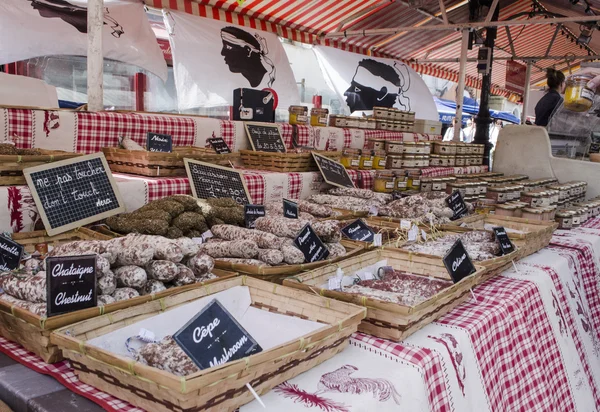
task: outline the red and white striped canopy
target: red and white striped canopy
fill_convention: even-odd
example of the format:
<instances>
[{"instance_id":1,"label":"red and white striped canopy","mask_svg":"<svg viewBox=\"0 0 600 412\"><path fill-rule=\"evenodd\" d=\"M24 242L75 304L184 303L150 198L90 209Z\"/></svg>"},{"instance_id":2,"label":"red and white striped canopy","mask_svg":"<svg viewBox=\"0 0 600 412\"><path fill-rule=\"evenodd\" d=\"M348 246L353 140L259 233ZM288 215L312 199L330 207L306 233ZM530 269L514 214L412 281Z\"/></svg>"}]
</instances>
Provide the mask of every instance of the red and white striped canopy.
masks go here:
<instances>
[{"instance_id":1,"label":"red and white striped canopy","mask_svg":"<svg viewBox=\"0 0 600 412\"><path fill-rule=\"evenodd\" d=\"M457 59L460 55L460 32L428 31L406 32L393 35L367 36L351 36L333 39L322 38L326 33L334 32L442 24L439 0L422 0L420 8L410 7L406 0L268 0L144 0L149 7L171 9L276 33L285 38L309 44L323 44L354 52L398 59L409 62L419 72L458 82L459 63L418 63L421 60ZM576 36L565 27L554 39L556 25L513 26L509 29L516 56L545 56L550 49L548 56L557 56L597 54L593 49L581 47L575 43ZM515 18L528 19L527 13L544 8L539 0L501 0L500 20L513 19L520 13L525 13ZM449 23L462 23L468 21L468 0L444 0ZM492 74L493 84L493 93L507 96L511 93L505 89L506 60L494 61ZM540 60L533 65L531 84L544 80L544 69L552 66L564 70L568 64L564 61ZM499 28L495 56L511 57L510 40L505 28ZM474 61L467 64L467 86L480 88L481 80ZM469 52L469 58L476 58L477 48ZM584 14L582 9L573 12Z\"/></svg>"}]
</instances>

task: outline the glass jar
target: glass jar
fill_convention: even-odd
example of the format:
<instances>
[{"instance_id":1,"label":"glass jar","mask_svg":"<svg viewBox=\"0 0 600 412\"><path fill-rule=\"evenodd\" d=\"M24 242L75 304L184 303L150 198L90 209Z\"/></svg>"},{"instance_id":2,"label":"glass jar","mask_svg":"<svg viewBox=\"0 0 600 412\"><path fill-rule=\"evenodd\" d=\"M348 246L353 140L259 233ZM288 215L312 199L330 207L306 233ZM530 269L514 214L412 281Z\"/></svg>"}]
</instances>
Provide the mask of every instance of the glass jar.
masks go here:
<instances>
[{"instance_id":1,"label":"glass jar","mask_svg":"<svg viewBox=\"0 0 600 412\"><path fill-rule=\"evenodd\" d=\"M398 191L406 191L408 188L408 180L407 176L406 171L402 170L396 170L398 171L394 171L395 181L395 190Z\"/></svg>"},{"instance_id":2,"label":"glass jar","mask_svg":"<svg viewBox=\"0 0 600 412\"><path fill-rule=\"evenodd\" d=\"M455 156L453 155L442 155L442 158L445 158L446 162L446 165L449 167L454 167L455 165Z\"/></svg>"},{"instance_id":3,"label":"glass jar","mask_svg":"<svg viewBox=\"0 0 600 412\"><path fill-rule=\"evenodd\" d=\"M373 168L373 155L372 151L368 150L363 150L360 157L359 168L359 170L372 170Z\"/></svg>"},{"instance_id":4,"label":"glass jar","mask_svg":"<svg viewBox=\"0 0 600 412\"><path fill-rule=\"evenodd\" d=\"M308 106L303 106L293 105L289 107L289 124L294 125L306 125L308 122Z\"/></svg>"},{"instance_id":5,"label":"glass jar","mask_svg":"<svg viewBox=\"0 0 600 412\"><path fill-rule=\"evenodd\" d=\"M509 190L508 188L495 186L496 187L488 187L486 194L486 198L492 199L497 203L504 203L510 200L509 197Z\"/></svg>"},{"instance_id":6,"label":"glass jar","mask_svg":"<svg viewBox=\"0 0 600 412\"><path fill-rule=\"evenodd\" d=\"M530 220L542 221L543 210L539 208L523 208L522 218Z\"/></svg>"},{"instance_id":7,"label":"glass jar","mask_svg":"<svg viewBox=\"0 0 600 412\"><path fill-rule=\"evenodd\" d=\"M457 155L455 158L455 166L466 166L466 157L462 155Z\"/></svg>"},{"instance_id":8,"label":"glass jar","mask_svg":"<svg viewBox=\"0 0 600 412\"><path fill-rule=\"evenodd\" d=\"M403 160L403 156L399 155L388 155L386 161L386 169L400 169L402 168Z\"/></svg>"},{"instance_id":9,"label":"glass jar","mask_svg":"<svg viewBox=\"0 0 600 412\"><path fill-rule=\"evenodd\" d=\"M430 156L430 166L441 167L445 166L446 164L446 160L444 157L446 156L436 155L438 154L433 154L431 155Z\"/></svg>"},{"instance_id":10,"label":"glass jar","mask_svg":"<svg viewBox=\"0 0 600 412\"><path fill-rule=\"evenodd\" d=\"M586 112L592 107L595 94L594 90L587 88L587 83L595 77L591 74L575 74L568 77L566 81L566 85L564 97L564 108L576 112Z\"/></svg>"},{"instance_id":11,"label":"glass jar","mask_svg":"<svg viewBox=\"0 0 600 412\"><path fill-rule=\"evenodd\" d=\"M433 189L433 178L426 177L422 177L421 180L420 191L423 192L431 192Z\"/></svg>"},{"instance_id":12,"label":"glass jar","mask_svg":"<svg viewBox=\"0 0 600 412\"><path fill-rule=\"evenodd\" d=\"M429 155L418 155L413 157L415 157L415 165L414 167L424 168L429 166Z\"/></svg>"},{"instance_id":13,"label":"glass jar","mask_svg":"<svg viewBox=\"0 0 600 412\"><path fill-rule=\"evenodd\" d=\"M409 190L413 190L420 191L421 179L421 171L418 169L408 170L408 188Z\"/></svg>"},{"instance_id":14,"label":"glass jar","mask_svg":"<svg viewBox=\"0 0 600 412\"><path fill-rule=\"evenodd\" d=\"M393 193L395 186L395 180L394 175L392 171L383 170L375 172L374 185L374 191L381 193Z\"/></svg>"},{"instance_id":15,"label":"glass jar","mask_svg":"<svg viewBox=\"0 0 600 412\"><path fill-rule=\"evenodd\" d=\"M444 183L442 178L433 178L432 181L432 191L441 191L445 189L444 187ZM448 186L446 185L445 185L446 187ZM421 189L422 191L424 190L422 189Z\"/></svg>"},{"instance_id":16,"label":"glass jar","mask_svg":"<svg viewBox=\"0 0 600 412\"><path fill-rule=\"evenodd\" d=\"M328 124L330 127L334 127L345 128L346 126L346 117L342 115L330 115L329 118Z\"/></svg>"},{"instance_id":17,"label":"glass jar","mask_svg":"<svg viewBox=\"0 0 600 412\"><path fill-rule=\"evenodd\" d=\"M561 210L556 212L554 221L555 220L558 224L558 228L561 229L571 229L572 227L572 223L573 217L571 213L565 210Z\"/></svg>"},{"instance_id":18,"label":"glass jar","mask_svg":"<svg viewBox=\"0 0 600 412\"><path fill-rule=\"evenodd\" d=\"M386 141L384 139L370 138L369 137L367 146L369 149L376 150L385 150L386 145Z\"/></svg>"},{"instance_id":19,"label":"glass jar","mask_svg":"<svg viewBox=\"0 0 600 412\"><path fill-rule=\"evenodd\" d=\"M459 192L463 198L466 196L466 183L456 182L452 182L454 183L448 183L447 186L446 193L450 195L451 194L455 191L459 191Z\"/></svg>"},{"instance_id":20,"label":"glass jar","mask_svg":"<svg viewBox=\"0 0 600 412\"><path fill-rule=\"evenodd\" d=\"M377 119L381 119L385 120L389 119L393 117L393 113L390 108L384 107L373 107L373 116Z\"/></svg>"},{"instance_id":21,"label":"glass jar","mask_svg":"<svg viewBox=\"0 0 600 412\"><path fill-rule=\"evenodd\" d=\"M342 156L340 162L343 165L348 169L358 170L360 163L361 151L362 150L358 149L347 148L343 150Z\"/></svg>"},{"instance_id":22,"label":"glass jar","mask_svg":"<svg viewBox=\"0 0 600 412\"><path fill-rule=\"evenodd\" d=\"M361 129L367 129L368 127L368 123L366 118L359 118L358 124L358 128Z\"/></svg>"},{"instance_id":23,"label":"glass jar","mask_svg":"<svg viewBox=\"0 0 600 412\"><path fill-rule=\"evenodd\" d=\"M403 142L399 141L386 141L385 146L385 150L386 150L388 154L402 154L404 149Z\"/></svg>"},{"instance_id":24,"label":"glass jar","mask_svg":"<svg viewBox=\"0 0 600 412\"><path fill-rule=\"evenodd\" d=\"M360 118L356 117L349 116L345 118L346 128L358 128L359 126L359 119Z\"/></svg>"},{"instance_id":25,"label":"glass jar","mask_svg":"<svg viewBox=\"0 0 600 412\"><path fill-rule=\"evenodd\" d=\"M319 126L323 127L327 125L327 123L328 109L322 108L312 108L311 111L310 122L311 126Z\"/></svg>"},{"instance_id":26,"label":"glass jar","mask_svg":"<svg viewBox=\"0 0 600 412\"><path fill-rule=\"evenodd\" d=\"M402 163L402 167L405 168L414 168L419 167L420 161L421 160L416 158L418 157L414 155L404 155L403 158Z\"/></svg>"},{"instance_id":27,"label":"glass jar","mask_svg":"<svg viewBox=\"0 0 600 412\"><path fill-rule=\"evenodd\" d=\"M433 153L441 155L455 155L456 153L456 145L451 143L452 142L441 142L435 141L437 142L433 142Z\"/></svg>"},{"instance_id":28,"label":"glass jar","mask_svg":"<svg viewBox=\"0 0 600 412\"><path fill-rule=\"evenodd\" d=\"M417 153L417 143L415 142L403 142L403 153L406 155L416 155Z\"/></svg>"},{"instance_id":29,"label":"glass jar","mask_svg":"<svg viewBox=\"0 0 600 412\"><path fill-rule=\"evenodd\" d=\"M497 204L495 205L495 209L494 211L496 215L501 216L514 217L515 212L517 208L513 205L507 204Z\"/></svg>"},{"instance_id":30,"label":"glass jar","mask_svg":"<svg viewBox=\"0 0 600 412\"><path fill-rule=\"evenodd\" d=\"M377 119L376 122L376 129L381 130L387 130L388 128L388 120L383 120Z\"/></svg>"},{"instance_id":31,"label":"glass jar","mask_svg":"<svg viewBox=\"0 0 600 412\"><path fill-rule=\"evenodd\" d=\"M387 159L385 150L378 150L376 149L372 151L374 155L373 162L373 169L379 170L384 169L386 169L386 163Z\"/></svg>"},{"instance_id":32,"label":"glass jar","mask_svg":"<svg viewBox=\"0 0 600 412\"><path fill-rule=\"evenodd\" d=\"M377 128L377 123L376 119L372 118L368 118L367 121L366 128L370 130L376 130Z\"/></svg>"},{"instance_id":33,"label":"glass jar","mask_svg":"<svg viewBox=\"0 0 600 412\"><path fill-rule=\"evenodd\" d=\"M478 199L475 203L474 205L475 209L475 213L480 214L489 214L493 212L495 208L495 204L493 200L489 199Z\"/></svg>"}]
</instances>

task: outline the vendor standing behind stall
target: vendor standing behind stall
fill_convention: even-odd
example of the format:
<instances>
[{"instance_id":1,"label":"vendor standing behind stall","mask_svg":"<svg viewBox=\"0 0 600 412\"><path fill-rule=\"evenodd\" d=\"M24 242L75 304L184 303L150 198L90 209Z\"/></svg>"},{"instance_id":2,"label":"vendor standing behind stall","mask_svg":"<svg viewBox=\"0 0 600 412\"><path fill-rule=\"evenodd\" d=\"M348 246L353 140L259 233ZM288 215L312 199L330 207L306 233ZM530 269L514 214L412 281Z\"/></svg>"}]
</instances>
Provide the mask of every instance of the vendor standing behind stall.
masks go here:
<instances>
[{"instance_id":1,"label":"vendor standing behind stall","mask_svg":"<svg viewBox=\"0 0 600 412\"><path fill-rule=\"evenodd\" d=\"M535 113L536 117L535 124L539 126L547 126L551 116L556 108L558 106L562 103L563 99L560 94L564 88L565 76L562 72L549 68L547 71L547 83L550 90L540 99L535 108Z\"/></svg>"}]
</instances>

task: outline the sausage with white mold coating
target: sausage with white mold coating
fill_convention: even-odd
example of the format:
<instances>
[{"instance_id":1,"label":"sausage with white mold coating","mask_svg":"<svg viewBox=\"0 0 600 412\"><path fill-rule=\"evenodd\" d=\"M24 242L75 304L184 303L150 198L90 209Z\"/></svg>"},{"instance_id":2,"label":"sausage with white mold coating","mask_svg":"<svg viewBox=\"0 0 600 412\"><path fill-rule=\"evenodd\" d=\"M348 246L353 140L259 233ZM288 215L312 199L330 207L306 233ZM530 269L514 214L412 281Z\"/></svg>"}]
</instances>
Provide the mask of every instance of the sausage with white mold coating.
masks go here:
<instances>
[{"instance_id":1,"label":"sausage with white mold coating","mask_svg":"<svg viewBox=\"0 0 600 412\"><path fill-rule=\"evenodd\" d=\"M154 250L153 259L158 260L167 260L176 263L180 262L183 259L184 255L181 249L175 241L159 236L134 234L130 234L122 239L118 244L125 249L135 247L142 244L153 249Z\"/></svg>"},{"instance_id":2,"label":"sausage with white mold coating","mask_svg":"<svg viewBox=\"0 0 600 412\"><path fill-rule=\"evenodd\" d=\"M108 240L119 250L115 264L119 266L132 265L143 267L154 258L155 252L155 248L150 244L143 242L136 243L124 237Z\"/></svg>"},{"instance_id":3,"label":"sausage with white mold coating","mask_svg":"<svg viewBox=\"0 0 600 412\"><path fill-rule=\"evenodd\" d=\"M182 264L176 264L179 270L177 277L172 281L173 285L177 286L181 286L195 283L196 279L194 273L191 269L186 266Z\"/></svg>"},{"instance_id":4,"label":"sausage with white mold coating","mask_svg":"<svg viewBox=\"0 0 600 412\"><path fill-rule=\"evenodd\" d=\"M268 267L272 266L262 261L255 259L230 258L222 258L218 260L220 261L227 262L237 264L241 264L254 266L263 267Z\"/></svg>"},{"instance_id":5,"label":"sausage with white mold coating","mask_svg":"<svg viewBox=\"0 0 600 412\"><path fill-rule=\"evenodd\" d=\"M98 306L109 305L107 304L115 303L116 301L112 296L108 295L102 295L102 294L98 296L97 299Z\"/></svg>"},{"instance_id":6,"label":"sausage with white mold coating","mask_svg":"<svg viewBox=\"0 0 600 412\"><path fill-rule=\"evenodd\" d=\"M129 288L125 287L126 288L117 288L112 295L113 298L117 301L121 301L131 299L140 296L139 292L133 288Z\"/></svg>"},{"instance_id":7,"label":"sausage with white mold coating","mask_svg":"<svg viewBox=\"0 0 600 412\"><path fill-rule=\"evenodd\" d=\"M244 239L254 241L260 249L279 249L282 243L282 239L273 234L258 230L243 228L231 225L216 225L211 228L213 235L219 238L231 241L235 240Z\"/></svg>"},{"instance_id":8,"label":"sausage with white mold coating","mask_svg":"<svg viewBox=\"0 0 600 412\"><path fill-rule=\"evenodd\" d=\"M4 292L18 299L34 303L41 303L46 302L46 271L41 271L34 275L3 274L0 278L0 288L4 290Z\"/></svg>"},{"instance_id":9,"label":"sausage with white mold coating","mask_svg":"<svg viewBox=\"0 0 600 412\"><path fill-rule=\"evenodd\" d=\"M117 287L117 281L116 277L112 271L107 272L101 279L97 279L97 287L100 294L107 295L112 295Z\"/></svg>"},{"instance_id":10,"label":"sausage with white mold coating","mask_svg":"<svg viewBox=\"0 0 600 412\"><path fill-rule=\"evenodd\" d=\"M294 265L301 264L305 263L305 257L301 250L296 247L297 246L291 245L284 245L281 249L284 259L286 264Z\"/></svg>"},{"instance_id":11,"label":"sausage with white mold coating","mask_svg":"<svg viewBox=\"0 0 600 412\"><path fill-rule=\"evenodd\" d=\"M88 241L75 241L61 244L53 248L48 254L48 256L68 256L92 254L98 255L109 261L110 266L115 263L118 251L110 242L94 240L90 240Z\"/></svg>"},{"instance_id":12,"label":"sausage with white mold coating","mask_svg":"<svg viewBox=\"0 0 600 412\"><path fill-rule=\"evenodd\" d=\"M155 294L161 292L167 289L167 288L164 283L158 280L152 279L151 278L141 290L140 288L140 292L142 295Z\"/></svg>"},{"instance_id":13,"label":"sausage with white mold coating","mask_svg":"<svg viewBox=\"0 0 600 412\"><path fill-rule=\"evenodd\" d=\"M173 241L181 250L184 256L184 258L188 258L193 256L197 254L199 250L199 245L193 240L189 238L185 237L180 237L182 238L173 239Z\"/></svg>"},{"instance_id":14,"label":"sausage with white mold coating","mask_svg":"<svg viewBox=\"0 0 600 412\"><path fill-rule=\"evenodd\" d=\"M0 294L0 300L6 303L11 306L15 306L23 309L33 313L39 316L46 316L46 303L36 303L28 302L24 300L16 298L5 293Z\"/></svg>"},{"instance_id":15,"label":"sausage with white mold coating","mask_svg":"<svg viewBox=\"0 0 600 412\"><path fill-rule=\"evenodd\" d=\"M301 219L290 219L282 217L261 217L255 221L256 229L262 231L270 233L280 237L296 238L298 234L309 221ZM323 221L312 222L311 226L315 232L323 242L338 242L341 238L341 234L338 228L338 221L333 220Z\"/></svg>"},{"instance_id":16,"label":"sausage with white mold coating","mask_svg":"<svg viewBox=\"0 0 600 412\"><path fill-rule=\"evenodd\" d=\"M258 255L258 259L270 265L278 265L282 263L284 259L283 253L277 249L260 249Z\"/></svg>"},{"instance_id":17,"label":"sausage with white mold coating","mask_svg":"<svg viewBox=\"0 0 600 412\"><path fill-rule=\"evenodd\" d=\"M191 269L196 277L201 277L206 274L211 272L214 267L214 259L211 257L199 251L196 255L192 257L186 262L186 266Z\"/></svg>"},{"instance_id":18,"label":"sausage with white mold coating","mask_svg":"<svg viewBox=\"0 0 600 412\"><path fill-rule=\"evenodd\" d=\"M347 252L345 248L342 244L338 243L326 243L326 247L328 248L330 255L329 253L328 259L334 259L345 256Z\"/></svg>"},{"instance_id":19,"label":"sausage with white mold coating","mask_svg":"<svg viewBox=\"0 0 600 412\"><path fill-rule=\"evenodd\" d=\"M163 282L169 282L173 280L178 276L179 270L176 264L172 262L164 260L157 260L149 263L145 266L146 272L149 279L159 280Z\"/></svg>"},{"instance_id":20,"label":"sausage with white mold coating","mask_svg":"<svg viewBox=\"0 0 600 412\"><path fill-rule=\"evenodd\" d=\"M114 273L117 279L117 286L122 287L140 288L144 286L148 280L146 271L138 266L128 265L114 269Z\"/></svg>"},{"instance_id":21,"label":"sausage with white mold coating","mask_svg":"<svg viewBox=\"0 0 600 412\"><path fill-rule=\"evenodd\" d=\"M236 240L232 241L205 243L200 246L200 252L207 254L214 258L230 257L247 259L257 257L259 248L255 241L248 240Z\"/></svg>"}]
</instances>

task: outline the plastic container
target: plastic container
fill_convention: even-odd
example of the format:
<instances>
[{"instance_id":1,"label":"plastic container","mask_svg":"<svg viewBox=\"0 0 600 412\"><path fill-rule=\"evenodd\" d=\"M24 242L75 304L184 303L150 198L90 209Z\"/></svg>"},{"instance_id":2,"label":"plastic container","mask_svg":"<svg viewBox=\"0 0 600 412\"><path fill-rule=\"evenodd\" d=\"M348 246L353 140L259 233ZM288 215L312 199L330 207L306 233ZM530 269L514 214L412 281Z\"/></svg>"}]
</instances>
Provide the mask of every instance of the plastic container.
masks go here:
<instances>
[{"instance_id":1,"label":"plastic container","mask_svg":"<svg viewBox=\"0 0 600 412\"><path fill-rule=\"evenodd\" d=\"M587 88L587 83L595 77L590 74L573 74L567 78L564 99L564 107L569 110L575 112L586 112L592 107L594 99L595 93L592 89Z\"/></svg>"}]
</instances>

